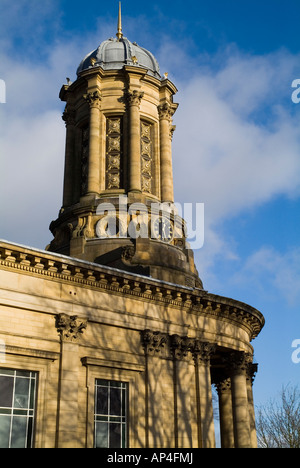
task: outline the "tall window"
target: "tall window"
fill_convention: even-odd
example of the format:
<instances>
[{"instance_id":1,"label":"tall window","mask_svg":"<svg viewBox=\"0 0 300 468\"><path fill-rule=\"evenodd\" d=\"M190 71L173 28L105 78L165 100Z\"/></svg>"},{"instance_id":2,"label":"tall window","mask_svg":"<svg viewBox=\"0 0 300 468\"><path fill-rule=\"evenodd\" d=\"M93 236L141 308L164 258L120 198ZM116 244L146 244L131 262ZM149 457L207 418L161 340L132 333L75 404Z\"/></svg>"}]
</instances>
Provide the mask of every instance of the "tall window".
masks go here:
<instances>
[{"instance_id":1,"label":"tall window","mask_svg":"<svg viewBox=\"0 0 300 468\"><path fill-rule=\"evenodd\" d=\"M31 448L33 440L33 430L35 415L35 402L36 396L37 374L33 372L16 370L12 370L0 368L0 448Z\"/></svg>"},{"instance_id":2,"label":"tall window","mask_svg":"<svg viewBox=\"0 0 300 468\"><path fill-rule=\"evenodd\" d=\"M128 392L128 384L120 382L103 380L97 379L95 389L95 448L126 448L127 444L128 428L127 404Z\"/></svg>"}]
</instances>

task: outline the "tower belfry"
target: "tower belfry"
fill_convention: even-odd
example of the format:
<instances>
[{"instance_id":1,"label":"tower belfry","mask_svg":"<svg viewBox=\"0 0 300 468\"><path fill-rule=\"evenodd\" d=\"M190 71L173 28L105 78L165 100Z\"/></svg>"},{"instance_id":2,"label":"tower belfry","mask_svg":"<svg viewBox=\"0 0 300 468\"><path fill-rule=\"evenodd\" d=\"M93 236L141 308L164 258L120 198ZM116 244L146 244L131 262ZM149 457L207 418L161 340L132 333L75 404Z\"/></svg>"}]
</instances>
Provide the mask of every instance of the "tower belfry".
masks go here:
<instances>
[{"instance_id":1,"label":"tower belfry","mask_svg":"<svg viewBox=\"0 0 300 468\"><path fill-rule=\"evenodd\" d=\"M60 99L66 102L63 118L66 124L66 142L63 204L57 220L51 223L50 229L55 237L48 249L55 252L171 282L184 285L202 287L193 259L193 253L187 244L184 220L176 212L174 201L172 161L172 136L175 129L172 119L178 105L173 101L177 90L175 86L166 76L161 76L159 66L151 52L130 41L122 34L121 2L119 8L117 37L106 40L83 59L78 68L76 81L63 86L60 93Z\"/></svg>"}]
</instances>

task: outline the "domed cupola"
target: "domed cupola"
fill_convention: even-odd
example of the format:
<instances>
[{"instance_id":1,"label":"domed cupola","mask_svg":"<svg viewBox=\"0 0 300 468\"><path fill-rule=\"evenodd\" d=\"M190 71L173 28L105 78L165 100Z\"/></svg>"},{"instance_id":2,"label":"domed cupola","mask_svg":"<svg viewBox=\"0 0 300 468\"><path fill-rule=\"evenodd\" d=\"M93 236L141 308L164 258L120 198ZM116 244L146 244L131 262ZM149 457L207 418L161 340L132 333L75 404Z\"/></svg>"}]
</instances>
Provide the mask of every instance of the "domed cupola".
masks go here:
<instances>
[{"instance_id":1,"label":"domed cupola","mask_svg":"<svg viewBox=\"0 0 300 468\"><path fill-rule=\"evenodd\" d=\"M77 76L79 76L82 71L100 66L104 70L120 70L126 65L135 66L140 68L147 69L147 73L159 79L161 78L159 64L151 52L146 49L141 47L135 42L130 42L127 38L123 36L121 20L121 11L119 17L117 38L111 38L102 42L98 48L88 54L81 62L77 70Z\"/></svg>"},{"instance_id":2,"label":"domed cupola","mask_svg":"<svg viewBox=\"0 0 300 468\"><path fill-rule=\"evenodd\" d=\"M116 70L121 69L126 65L136 66L142 68L147 69L149 74L159 79L161 78L159 66L157 61L151 52L139 46L135 43L130 42L127 38L123 37L121 39L111 38L102 42L98 48L87 55L80 64L77 70L78 77L82 71L99 66L104 70Z\"/></svg>"}]
</instances>

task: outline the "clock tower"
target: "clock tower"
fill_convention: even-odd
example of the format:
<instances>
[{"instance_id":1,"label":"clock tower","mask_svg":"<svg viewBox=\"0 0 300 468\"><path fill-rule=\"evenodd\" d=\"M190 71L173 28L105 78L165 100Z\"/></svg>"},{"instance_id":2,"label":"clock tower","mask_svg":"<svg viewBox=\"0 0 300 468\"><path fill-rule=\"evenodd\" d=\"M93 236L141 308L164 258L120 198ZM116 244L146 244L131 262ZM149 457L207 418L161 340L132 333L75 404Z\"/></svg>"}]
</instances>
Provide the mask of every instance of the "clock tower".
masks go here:
<instances>
[{"instance_id":1,"label":"clock tower","mask_svg":"<svg viewBox=\"0 0 300 468\"><path fill-rule=\"evenodd\" d=\"M185 223L174 204L172 161L172 138L175 127L172 120L178 106L173 100L177 90L166 74L161 76L159 66L152 53L123 36L120 10L117 37L106 40L82 60L77 70L77 80L61 86L60 99L66 103L63 119L66 125L66 139L63 202L58 218L49 225L54 238L48 247L50 251L173 283L202 288L202 284L194 264L193 253L187 241Z\"/></svg>"}]
</instances>

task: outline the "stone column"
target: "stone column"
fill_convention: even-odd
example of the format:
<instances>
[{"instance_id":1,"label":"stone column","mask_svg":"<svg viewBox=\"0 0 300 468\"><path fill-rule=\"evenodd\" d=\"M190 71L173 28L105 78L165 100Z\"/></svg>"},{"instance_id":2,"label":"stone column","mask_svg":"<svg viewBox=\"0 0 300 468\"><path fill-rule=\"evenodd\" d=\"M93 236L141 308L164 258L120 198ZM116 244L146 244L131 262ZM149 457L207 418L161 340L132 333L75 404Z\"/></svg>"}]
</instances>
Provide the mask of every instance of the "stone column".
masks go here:
<instances>
[{"instance_id":1,"label":"stone column","mask_svg":"<svg viewBox=\"0 0 300 468\"><path fill-rule=\"evenodd\" d=\"M127 93L127 98L129 109L129 130L128 134L129 142L129 162L128 166L129 174L129 192L141 192L141 143L140 120L140 116L139 107L144 93L135 90Z\"/></svg>"},{"instance_id":2,"label":"stone column","mask_svg":"<svg viewBox=\"0 0 300 468\"><path fill-rule=\"evenodd\" d=\"M78 417L79 413L78 402L79 370L80 359L79 358L79 342L80 336L88 324L82 321L75 316L71 316L64 314L59 314L56 318L56 326L61 339L60 373L59 378L58 407L56 442L56 448L77 448L78 444Z\"/></svg>"},{"instance_id":3,"label":"stone column","mask_svg":"<svg viewBox=\"0 0 300 468\"><path fill-rule=\"evenodd\" d=\"M174 127L171 126L172 118L174 111L168 102L164 104L159 106L158 105L158 110L160 122L160 157L161 179L161 201L173 203L174 201L173 179L172 158L172 144L171 144Z\"/></svg>"},{"instance_id":4,"label":"stone column","mask_svg":"<svg viewBox=\"0 0 300 468\"><path fill-rule=\"evenodd\" d=\"M249 363L253 360L251 355L243 352L235 352L230 354L229 363L229 368L231 377L232 397L233 418L234 426L235 448L251 448L250 430L249 411L247 381L247 371Z\"/></svg>"},{"instance_id":5,"label":"stone column","mask_svg":"<svg viewBox=\"0 0 300 468\"><path fill-rule=\"evenodd\" d=\"M234 448L234 431L233 424L232 403L231 388L231 384L230 377L219 381L216 385L217 390L219 399L219 412L220 422L221 444L221 448Z\"/></svg>"},{"instance_id":6,"label":"stone column","mask_svg":"<svg viewBox=\"0 0 300 468\"><path fill-rule=\"evenodd\" d=\"M89 158L88 169L87 192L88 195L93 194L98 194L100 185L100 112L101 96L98 90L84 95L85 100L87 101L90 107L90 120L89 129L90 133L89 138Z\"/></svg>"},{"instance_id":7,"label":"stone column","mask_svg":"<svg viewBox=\"0 0 300 468\"><path fill-rule=\"evenodd\" d=\"M249 410L250 428L251 448L257 448L257 437L255 420L255 416L253 396L253 391L252 391L254 379L256 374L258 365L256 364L249 364L248 368L247 377L247 390Z\"/></svg>"},{"instance_id":8,"label":"stone column","mask_svg":"<svg viewBox=\"0 0 300 468\"><path fill-rule=\"evenodd\" d=\"M196 386L198 403L197 407L198 421L198 444L199 448L215 448L215 439L214 422L212 398L210 363L211 354L215 351L215 345L197 340L195 340L191 349L194 358L195 366Z\"/></svg>"},{"instance_id":9,"label":"stone column","mask_svg":"<svg viewBox=\"0 0 300 468\"><path fill-rule=\"evenodd\" d=\"M74 183L73 176L73 169L75 162L74 156L75 144L75 111L67 105L63 114L61 118L65 121L66 127L66 135L65 158L64 180L63 197L63 207L67 207L73 204L73 187Z\"/></svg>"}]
</instances>

